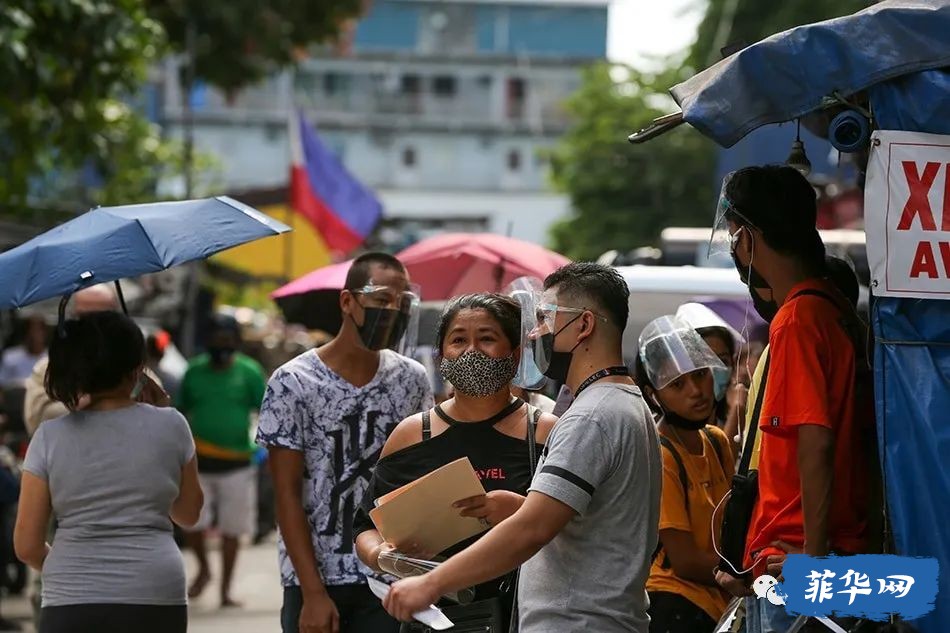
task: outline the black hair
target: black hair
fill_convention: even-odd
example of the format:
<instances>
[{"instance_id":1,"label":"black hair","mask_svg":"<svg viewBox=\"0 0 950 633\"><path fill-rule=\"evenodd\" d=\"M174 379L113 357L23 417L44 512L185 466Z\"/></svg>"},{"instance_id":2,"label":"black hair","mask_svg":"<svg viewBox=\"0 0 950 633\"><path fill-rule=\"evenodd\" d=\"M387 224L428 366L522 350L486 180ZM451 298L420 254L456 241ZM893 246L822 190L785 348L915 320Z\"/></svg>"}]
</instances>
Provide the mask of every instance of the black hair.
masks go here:
<instances>
[{"instance_id":1,"label":"black hair","mask_svg":"<svg viewBox=\"0 0 950 633\"><path fill-rule=\"evenodd\" d=\"M725 194L732 207L726 211L725 218L741 226L752 226L760 231L766 244L777 252L795 257L813 271L820 271L824 266L825 250L817 230L817 198L814 188L800 172L784 164L747 167L737 171L726 184Z\"/></svg>"},{"instance_id":2,"label":"black hair","mask_svg":"<svg viewBox=\"0 0 950 633\"><path fill-rule=\"evenodd\" d=\"M656 416L663 415L663 409L657 404L658 397L654 392L653 397L647 397L646 388L657 391L655 386L650 379L645 366L638 349L633 364L633 379L643 392L644 399L652 413Z\"/></svg>"},{"instance_id":3,"label":"black hair","mask_svg":"<svg viewBox=\"0 0 950 633\"><path fill-rule=\"evenodd\" d=\"M513 299L505 295L494 293L478 293L464 295L453 298L446 306L441 315L437 335L438 351L441 352L445 337L452 322L461 310L483 310L489 313L498 324L513 348L518 347L521 341L521 308L519 303Z\"/></svg>"},{"instance_id":4,"label":"black hair","mask_svg":"<svg viewBox=\"0 0 950 633\"><path fill-rule=\"evenodd\" d=\"M729 330L720 326L711 326L707 327L696 328L697 333L704 339L708 336L715 336L723 340L728 350L730 356L734 359L737 353L736 342Z\"/></svg>"},{"instance_id":5,"label":"black hair","mask_svg":"<svg viewBox=\"0 0 950 633\"><path fill-rule=\"evenodd\" d=\"M45 381L46 392L53 399L62 403L71 410L75 409L82 395L103 392L114 388L145 363L145 341L142 332L132 319L126 315L113 311L87 313L64 322L59 333L53 337L49 349L49 361Z\"/></svg>"},{"instance_id":6,"label":"black hair","mask_svg":"<svg viewBox=\"0 0 950 633\"><path fill-rule=\"evenodd\" d=\"M837 257L829 256L825 260L825 272L826 276L837 288L850 303L852 307L856 307L859 299L859 283L856 274L847 261Z\"/></svg>"},{"instance_id":7,"label":"black hair","mask_svg":"<svg viewBox=\"0 0 950 633\"><path fill-rule=\"evenodd\" d=\"M354 290L362 288L371 280L371 269L373 264L386 268L395 270L403 273L407 272L404 266L395 256L386 253L374 251L361 255L354 260L349 268L345 282L344 289L349 290Z\"/></svg>"},{"instance_id":8,"label":"black hair","mask_svg":"<svg viewBox=\"0 0 950 633\"><path fill-rule=\"evenodd\" d=\"M617 328L622 333L626 326L629 314L629 289L623 277L612 267L590 262L577 262L568 264L560 268L546 278L544 284L545 291L557 286L558 296L587 305L579 305L571 307L597 308L603 311L608 318Z\"/></svg>"},{"instance_id":9,"label":"black hair","mask_svg":"<svg viewBox=\"0 0 950 633\"><path fill-rule=\"evenodd\" d=\"M209 337L219 333L231 334L240 340L241 332L240 323L233 317L228 315L216 314L213 317L208 331Z\"/></svg>"}]
</instances>

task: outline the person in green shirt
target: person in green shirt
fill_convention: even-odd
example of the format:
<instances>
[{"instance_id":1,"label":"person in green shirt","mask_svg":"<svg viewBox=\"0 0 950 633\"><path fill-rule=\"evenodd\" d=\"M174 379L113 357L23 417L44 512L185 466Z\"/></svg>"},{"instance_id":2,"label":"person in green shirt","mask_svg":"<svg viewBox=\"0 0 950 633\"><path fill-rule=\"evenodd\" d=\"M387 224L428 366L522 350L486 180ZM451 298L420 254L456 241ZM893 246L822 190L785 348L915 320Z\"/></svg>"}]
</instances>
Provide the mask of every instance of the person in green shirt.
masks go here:
<instances>
[{"instance_id":1,"label":"person in green shirt","mask_svg":"<svg viewBox=\"0 0 950 633\"><path fill-rule=\"evenodd\" d=\"M253 533L256 517L256 474L251 460L256 447L251 440L252 413L259 409L266 386L263 369L257 362L237 351L240 344L240 330L237 322L228 317L218 317L214 321L205 353L192 360L184 377L177 396L176 407L187 417L195 440L200 482L205 495L205 502L199 522L187 534L187 544L195 552L199 565L199 572L189 590L189 597L197 598L211 580L204 535L214 520L222 538L223 566L221 592L221 603L223 607L241 606L231 598L230 588L242 536Z\"/></svg>"}]
</instances>

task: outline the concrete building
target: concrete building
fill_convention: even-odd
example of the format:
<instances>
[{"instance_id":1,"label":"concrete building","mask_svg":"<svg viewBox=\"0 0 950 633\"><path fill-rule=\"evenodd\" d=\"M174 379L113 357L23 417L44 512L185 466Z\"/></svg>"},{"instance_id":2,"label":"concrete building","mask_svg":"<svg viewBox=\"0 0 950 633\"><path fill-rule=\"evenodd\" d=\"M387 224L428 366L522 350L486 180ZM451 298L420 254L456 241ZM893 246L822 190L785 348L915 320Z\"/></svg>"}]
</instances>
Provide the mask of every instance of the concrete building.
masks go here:
<instances>
[{"instance_id":1,"label":"concrete building","mask_svg":"<svg viewBox=\"0 0 950 633\"><path fill-rule=\"evenodd\" d=\"M235 190L286 186L289 161L287 122L292 107L300 107L352 172L381 196L386 217L375 238L394 249L427 235L448 230L509 232L516 237L544 244L550 225L569 211L568 199L550 190L544 153L567 128L562 103L579 85L583 66L606 57L607 0L373 0L365 16L358 22L347 48L319 51L296 67L244 91L229 103L221 93L199 86L192 94L197 149L219 156L227 188ZM164 70L162 120L173 135L181 134L182 108L176 63L170 60Z\"/></svg>"}]
</instances>

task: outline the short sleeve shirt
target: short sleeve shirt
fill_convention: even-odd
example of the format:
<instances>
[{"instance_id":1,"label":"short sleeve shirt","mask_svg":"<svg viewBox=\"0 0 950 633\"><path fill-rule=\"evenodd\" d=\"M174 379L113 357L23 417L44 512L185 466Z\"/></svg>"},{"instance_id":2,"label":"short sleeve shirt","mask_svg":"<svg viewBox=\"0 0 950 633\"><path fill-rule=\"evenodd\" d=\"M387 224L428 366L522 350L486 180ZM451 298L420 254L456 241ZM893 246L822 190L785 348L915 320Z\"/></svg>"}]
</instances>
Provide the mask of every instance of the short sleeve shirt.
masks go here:
<instances>
[{"instance_id":1,"label":"short sleeve shirt","mask_svg":"<svg viewBox=\"0 0 950 633\"><path fill-rule=\"evenodd\" d=\"M704 452L700 455L691 454L675 438L670 439L684 465L688 490L683 489L679 465L672 453L666 447L661 450L663 458L663 487L659 526L660 531L668 529L690 532L698 551L714 553L710 527L713 521L714 510L730 489L734 460L730 443L720 429L708 425L707 431L717 446L712 445L706 433L700 433ZM649 591L674 593L680 595L701 608L714 620L718 620L728 604L727 595L717 588L679 577L666 560L666 553L661 549L653 564L647 586ZM716 530L721 524L721 513L716 519Z\"/></svg>"},{"instance_id":2,"label":"short sleeve shirt","mask_svg":"<svg viewBox=\"0 0 950 633\"><path fill-rule=\"evenodd\" d=\"M356 387L332 371L313 350L303 354L277 370L268 383L260 413L257 441L260 445L302 451L304 456L303 506L313 531L311 535L319 570L326 585L334 586L365 583L365 577L372 572L357 559L354 547L353 518L372 477L372 472L386 439L400 421L434 405L427 375L421 364L388 350L382 350L377 375L364 387ZM282 537L277 544L283 586L297 586L299 582Z\"/></svg>"},{"instance_id":3,"label":"short sleeve shirt","mask_svg":"<svg viewBox=\"0 0 950 633\"><path fill-rule=\"evenodd\" d=\"M804 425L817 425L830 429L835 435L835 468L829 524L829 536L833 550L851 553L861 553L866 537L869 490L866 476L868 462L865 448L869 434L874 434L873 402L871 394L857 392L856 377L858 358L846 325L850 307L830 282L812 279L793 288L789 296L793 298L782 306L770 327L769 354L770 364L759 422L761 441L759 464L759 497L752 516L745 564L751 566L754 555L779 539L799 548L804 545L804 521L801 503L800 472L798 466L798 429ZM818 290L833 299L810 295L794 296L804 290Z\"/></svg>"},{"instance_id":4,"label":"short sleeve shirt","mask_svg":"<svg viewBox=\"0 0 950 633\"><path fill-rule=\"evenodd\" d=\"M577 514L552 541L523 565L519 589L521 632L532 633L572 631L627 632L647 633L649 625L645 585L657 540L662 466L657 435L652 417L637 386L603 383L584 389L552 430L530 490L553 498L572 508Z\"/></svg>"},{"instance_id":5,"label":"short sleeve shirt","mask_svg":"<svg viewBox=\"0 0 950 633\"><path fill-rule=\"evenodd\" d=\"M255 447L251 441L251 414L261 406L265 385L263 369L256 361L242 354L235 354L233 361L227 369L219 370L213 367L207 354L197 357L190 365L184 377L176 401L178 408L187 416L198 445L199 457L249 456Z\"/></svg>"},{"instance_id":6,"label":"short sleeve shirt","mask_svg":"<svg viewBox=\"0 0 950 633\"><path fill-rule=\"evenodd\" d=\"M57 522L57 534L42 570L42 606L94 603L181 605L186 603L184 566L174 539L169 513L179 494L183 466L194 457L194 444L186 421L175 409L138 404L126 408L106 411L78 411L42 424L31 440L23 469L48 483L53 513Z\"/></svg>"}]
</instances>

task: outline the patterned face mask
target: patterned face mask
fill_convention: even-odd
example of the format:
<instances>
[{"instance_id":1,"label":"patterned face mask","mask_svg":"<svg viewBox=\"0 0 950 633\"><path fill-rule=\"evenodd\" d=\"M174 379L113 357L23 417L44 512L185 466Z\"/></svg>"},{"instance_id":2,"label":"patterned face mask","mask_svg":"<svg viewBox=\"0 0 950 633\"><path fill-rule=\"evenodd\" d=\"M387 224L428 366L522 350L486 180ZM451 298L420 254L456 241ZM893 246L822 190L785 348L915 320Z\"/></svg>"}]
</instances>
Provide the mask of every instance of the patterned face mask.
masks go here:
<instances>
[{"instance_id":1,"label":"patterned face mask","mask_svg":"<svg viewBox=\"0 0 950 633\"><path fill-rule=\"evenodd\" d=\"M456 391L465 395L478 398L489 396L498 392L509 385L515 374L517 367L517 362L513 354L503 358L493 358L477 350L469 350L452 360L443 358L439 367L443 378L452 384Z\"/></svg>"}]
</instances>

